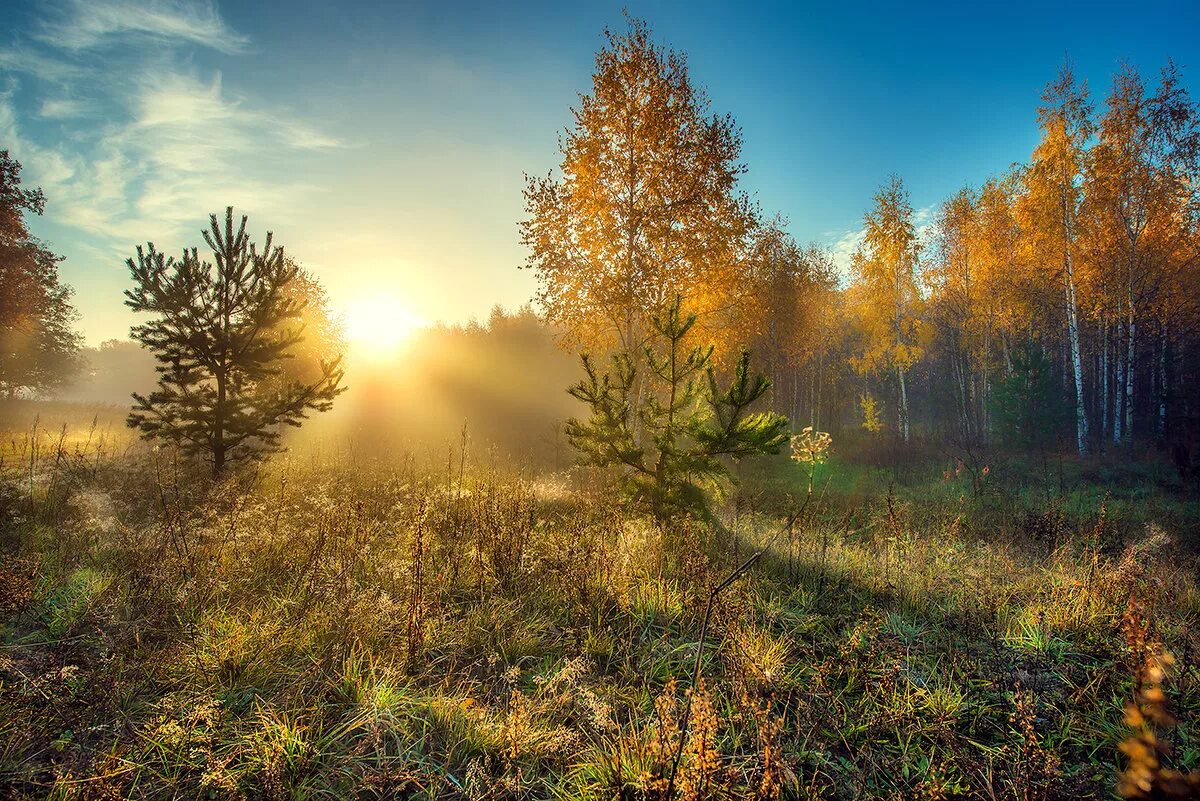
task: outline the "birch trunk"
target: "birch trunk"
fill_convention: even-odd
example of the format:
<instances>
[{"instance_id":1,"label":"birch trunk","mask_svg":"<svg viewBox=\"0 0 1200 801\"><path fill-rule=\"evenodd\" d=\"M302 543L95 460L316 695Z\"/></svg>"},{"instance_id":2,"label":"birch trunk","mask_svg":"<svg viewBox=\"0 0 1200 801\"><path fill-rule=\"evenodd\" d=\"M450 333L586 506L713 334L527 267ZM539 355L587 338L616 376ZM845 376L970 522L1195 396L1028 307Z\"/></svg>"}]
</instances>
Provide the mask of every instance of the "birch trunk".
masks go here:
<instances>
[{"instance_id":1,"label":"birch trunk","mask_svg":"<svg viewBox=\"0 0 1200 801\"><path fill-rule=\"evenodd\" d=\"M1132 445L1133 433L1134 389L1134 380L1136 361L1135 341L1136 337L1136 322L1134 312L1133 279L1131 274L1127 306L1128 318L1126 349L1124 400L1124 439L1127 444Z\"/></svg>"},{"instance_id":2,"label":"birch trunk","mask_svg":"<svg viewBox=\"0 0 1200 801\"><path fill-rule=\"evenodd\" d=\"M1107 319L1103 319L1101 327L1101 353L1100 376L1100 406L1101 416L1099 437L1103 451L1103 444L1106 440L1109 427L1109 335Z\"/></svg>"},{"instance_id":3,"label":"birch trunk","mask_svg":"<svg viewBox=\"0 0 1200 801\"><path fill-rule=\"evenodd\" d=\"M1121 318L1121 302L1118 298L1117 321L1117 331L1118 337L1114 344L1114 383L1112 395L1112 441L1114 445L1119 445L1123 439L1123 407L1122 403L1124 396L1124 367L1119 338Z\"/></svg>"},{"instance_id":4,"label":"birch trunk","mask_svg":"<svg viewBox=\"0 0 1200 801\"><path fill-rule=\"evenodd\" d=\"M1064 253L1064 261L1067 289L1068 330L1076 396L1076 428L1078 452L1082 456L1086 456L1088 451L1088 422L1084 402L1082 367L1075 281L1071 248L1072 239L1071 216L1068 212L1066 198L1064 194L1063 206L1066 236L1066 245Z\"/></svg>"}]
</instances>

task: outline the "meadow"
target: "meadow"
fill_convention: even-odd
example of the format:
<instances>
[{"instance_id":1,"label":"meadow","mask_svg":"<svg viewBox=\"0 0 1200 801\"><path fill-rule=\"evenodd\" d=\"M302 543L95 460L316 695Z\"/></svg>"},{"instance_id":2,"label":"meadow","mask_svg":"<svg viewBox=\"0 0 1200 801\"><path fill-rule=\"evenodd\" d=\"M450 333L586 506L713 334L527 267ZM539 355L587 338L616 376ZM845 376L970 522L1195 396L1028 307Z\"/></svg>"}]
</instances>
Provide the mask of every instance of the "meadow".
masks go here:
<instances>
[{"instance_id":1,"label":"meadow","mask_svg":"<svg viewBox=\"0 0 1200 801\"><path fill-rule=\"evenodd\" d=\"M197 0L29 0L4 9L0 46L0 799L617 801L1200 799L1200 103L1192 99L1185 3L1124 15L1052 8L934 10L656 3L655 21L599 4L294 3Z\"/></svg>"},{"instance_id":2,"label":"meadow","mask_svg":"<svg viewBox=\"0 0 1200 801\"><path fill-rule=\"evenodd\" d=\"M601 470L516 468L467 434L436 455L364 455L308 444L218 480L172 451L136 441L113 411L73 405L23 403L5 409L0 577L0 784L10 798L621 798L1110 798L1153 759L1187 772L1200 766L1195 720L1200 712L1200 596L1195 545L1200 508L1171 469L1155 461L1045 460L999 454L975 467L931 452L892 465L851 441L837 444L815 474L781 456L744 468L707 523L689 517L663 523L627 507ZM749 560L752 564L713 597L710 593Z\"/></svg>"}]
</instances>

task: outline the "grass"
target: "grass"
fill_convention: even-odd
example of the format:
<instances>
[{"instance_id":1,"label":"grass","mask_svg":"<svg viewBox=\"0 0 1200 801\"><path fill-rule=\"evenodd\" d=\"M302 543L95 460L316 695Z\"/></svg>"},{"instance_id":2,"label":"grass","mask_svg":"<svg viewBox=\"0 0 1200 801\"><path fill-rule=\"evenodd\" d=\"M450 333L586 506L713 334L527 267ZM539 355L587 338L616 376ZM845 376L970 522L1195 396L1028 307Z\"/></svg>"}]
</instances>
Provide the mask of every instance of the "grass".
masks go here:
<instances>
[{"instance_id":1,"label":"grass","mask_svg":"<svg viewBox=\"0 0 1200 801\"><path fill-rule=\"evenodd\" d=\"M896 469L836 458L818 469L818 496L786 536L775 537L790 495L802 498L808 479L785 462L747 471L716 528L683 521L665 528L625 511L601 477L577 472L530 478L485 463L451 470L293 454L215 485L164 451L87 439L84 423L61 440L6 463L0 582L0 784L12 798L662 798L669 784L678 798L1112 798L1127 760L1118 749L1137 730L1124 720L1157 653L1176 655L1162 684L1178 725L1155 727L1151 749L1170 744L1168 764L1183 771L1199 768L1200 596L1193 545L1197 507L1155 468L1064 463L1048 481L1036 460L996 459L982 484L950 461ZM770 545L765 557L717 599L698 688L690 679L706 592L754 549ZM688 732L679 723L690 692L693 713Z\"/></svg>"}]
</instances>

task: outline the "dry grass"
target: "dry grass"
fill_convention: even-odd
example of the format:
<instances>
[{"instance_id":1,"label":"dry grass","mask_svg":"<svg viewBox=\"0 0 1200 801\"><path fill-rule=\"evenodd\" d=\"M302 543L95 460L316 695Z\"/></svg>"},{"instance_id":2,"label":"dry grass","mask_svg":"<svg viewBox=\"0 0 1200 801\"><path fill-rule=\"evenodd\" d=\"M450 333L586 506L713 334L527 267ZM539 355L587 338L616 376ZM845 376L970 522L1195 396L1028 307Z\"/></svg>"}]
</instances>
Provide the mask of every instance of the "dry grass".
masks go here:
<instances>
[{"instance_id":1,"label":"dry grass","mask_svg":"<svg viewBox=\"0 0 1200 801\"><path fill-rule=\"evenodd\" d=\"M1118 748L1133 733L1157 766L1186 774L1200 762L1193 724L1200 707L1200 601L1195 556L1159 525L1116 528L1111 516L1056 517L1054 537L1030 544L1031 531L1043 532L1047 506L946 499L936 486L898 497L831 490L716 602L698 687L688 687L706 592L779 526L778 516L739 505L722 528L682 522L665 529L625 513L597 476L524 477L485 465L329 461L296 454L214 485L166 452L67 434L57 446L42 438L5 464L0 663L0 785L13 798L663 798L671 786L677 798L1109 798L1129 761ZM1146 674L1147 653L1175 653L1175 670ZM1143 640L1128 635L1130 596L1140 603ZM1170 726L1149 706L1151 700L1171 707ZM693 712L685 733L679 719L689 693ZM1129 728L1126 704L1145 710Z\"/></svg>"}]
</instances>

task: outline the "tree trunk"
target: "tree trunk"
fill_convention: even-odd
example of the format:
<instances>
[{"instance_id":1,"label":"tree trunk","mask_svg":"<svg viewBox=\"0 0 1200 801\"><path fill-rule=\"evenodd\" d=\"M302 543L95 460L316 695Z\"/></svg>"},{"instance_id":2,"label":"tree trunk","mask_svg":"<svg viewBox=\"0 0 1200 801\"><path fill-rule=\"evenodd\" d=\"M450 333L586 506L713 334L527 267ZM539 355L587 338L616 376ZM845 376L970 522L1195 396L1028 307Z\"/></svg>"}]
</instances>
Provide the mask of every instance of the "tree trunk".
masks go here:
<instances>
[{"instance_id":1,"label":"tree trunk","mask_svg":"<svg viewBox=\"0 0 1200 801\"><path fill-rule=\"evenodd\" d=\"M1134 390L1134 382L1136 359L1135 345L1136 333L1136 324L1134 312L1133 279L1131 274L1127 307L1128 319L1126 350L1124 401L1124 438L1127 444L1132 445L1133 437Z\"/></svg>"},{"instance_id":2,"label":"tree trunk","mask_svg":"<svg viewBox=\"0 0 1200 801\"><path fill-rule=\"evenodd\" d=\"M794 422L799 416L799 395L800 373L799 366L792 371L792 395L791 412L790 417Z\"/></svg>"},{"instance_id":3,"label":"tree trunk","mask_svg":"<svg viewBox=\"0 0 1200 801\"><path fill-rule=\"evenodd\" d=\"M984 349L982 367L982 394L981 401L982 435L985 442L990 440L991 436L990 383L990 362L991 332L993 323L991 310L989 308L989 318L984 337Z\"/></svg>"},{"instance_id":4,"label":"tree trunk","mask_svg":"<svg viewBox=\"0 0 1200 801\"><path fill-rule=\"evenodd\" d=\"M1077 446L1080 456L1086 456L1088 451L1088 424L1084 402L1082 367L1079 330L1073 269L1069 252L1066 256L1067 274L1067 296L1068 330L1071 360L1074 376Z\"/></svg>"},{"instance_id":5,"label":"tree trunk","mask_svg":"<svg viewBox=\"0 0 1200 801\"><path fill-rule=\"evenodd\" d=\"M1158 370L1158 400L1157 433L1160 443L1165 442L1168 399L1168 387L1167 353L1169 346L1166 322L1161 325Z\"/></svg>"},{"instance_id":6,"label":"tree trunk","mask_svg":"<svg viewBox=\"0 0 1200 801\"><path fill-rule=\"evenodd\" d=\"M969 439L971 435L970 414L967 383L965 359L959 358L952 360L958 386L958 402L960 413L960 428L964 438Z\"/></svg>"},{"instance_id":7,"label":"tree trunk","mask_svg":"<svg viewBox=\"0 0 1200 801\"><path fill-rule=\"evenodd\" d=\"M223 370L216 373L217 399L214 410L214 426L211 443L211 447L213 462L213 477L219 477L225 469L227 455L226 444L224 436L226 396L226 376Z\"/></svg>"},{"instance_id":8,"label":"tree trunk","mask_svg":"<svg viewBox=\"0 0 1200 801\"><path fill-rule=\"evenodd\" d=\"M1123 440L1123 433L1124 365L1123 356L1120 346L1120 332L1122 316L1122 303L1118 293L1117 325L1113 356L1114 366L1114 384L1112 394L1112 441L1114 445L1119 445Z\"/></svg>"},{"instance_id":9,"label":"tree trunk","mask_svg":"<svg viewBox=\"0 0 1200 801\"><path fill-rule=\"evenodd\" d=\"M1109 331L1107 319L1103 319L1101 327L1101 348L1100 381L1099 393L1100 397L1100 409L1101 415L1099 437L1102 451L1106 441L1109 427Z\"/></svg>"},{"instance_id":10,"label":"tree trunk","mask_svg":"<svg viewBox=\"0 0 1200 801\"><path fill-rule=\"evenodd\" d=\"M899 409L900 413L900 424L902 440L906 445L909 441L909 414L905 373L904 369L897 369L899 379L900 399Z\"/></svg>"},{"instance_id":11,"label":"tree trunk","mask_svg":"<svg viewBox=\"0 0 1200 801\"><path fill-rule=\"evenodd\" d=\"M1074 374L1077 446L1080 456L1087 456L1089 439L1088 422L1084 401L1082 365L1075 281L1071 248L1073 240L1070 211L1065 191L1062 198L1064 225L1066 240L1063 254L1066 280L1068 327L1071 360Z\"/></svg>"},{"instance_id":12,"label":"tree trunk","mask_svg":"<svg viewBox=\"0 0 1200 801\"><path fill-rule=\"evenodd\" d=\"M812 415L814 430L819 430L820 418L820 412L823 364L823 355L818 358L818 362L816 375L815 400Z\"/></svg>"}]
</instances>

